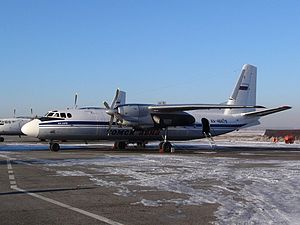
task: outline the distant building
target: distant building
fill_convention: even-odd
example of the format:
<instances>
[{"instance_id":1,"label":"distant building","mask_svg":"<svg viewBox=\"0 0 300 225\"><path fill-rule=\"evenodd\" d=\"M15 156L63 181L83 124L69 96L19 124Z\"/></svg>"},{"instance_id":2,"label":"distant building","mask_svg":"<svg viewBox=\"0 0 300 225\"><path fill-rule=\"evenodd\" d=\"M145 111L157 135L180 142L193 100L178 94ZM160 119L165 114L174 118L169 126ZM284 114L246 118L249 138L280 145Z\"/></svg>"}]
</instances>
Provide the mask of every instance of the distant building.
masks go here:
<instances>
[{"instance_id":1,"label":"distant building","mask_svg":"<svg viewBox=\"0 0 300 225\"><path fill-rule=\"evenodd\" d=\"M300 129L284 130L279 130L267 129L264 134L264 136L268 137L269 138L283 138L287 136L293 136L295 139L300 140Z\"/></svg>"}]
</instances>

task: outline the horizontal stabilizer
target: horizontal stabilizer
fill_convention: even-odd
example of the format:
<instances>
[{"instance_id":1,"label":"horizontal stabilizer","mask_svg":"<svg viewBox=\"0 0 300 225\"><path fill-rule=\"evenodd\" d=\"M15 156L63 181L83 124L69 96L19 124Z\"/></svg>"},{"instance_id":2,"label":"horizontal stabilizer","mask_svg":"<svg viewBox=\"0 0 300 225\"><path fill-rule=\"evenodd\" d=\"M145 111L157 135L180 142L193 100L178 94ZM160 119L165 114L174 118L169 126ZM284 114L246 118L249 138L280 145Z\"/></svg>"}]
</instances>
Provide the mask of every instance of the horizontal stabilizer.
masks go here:
<instances>
[{"instance_id":1,"label":"horizontal stabilizer","mask_svg":"<svg viewBox=\"0 0 300 225\"><path fill-rule=\"evenodd\" d=\"M173 105L153 105L148 107L149 109L154 111L157 112L175 112L180 111L199 110L220 109L232 109L251 108L266 108L262 106L247 106L231 105L211 104L175 104Z\"/></svg>"},{"instance_id":2,"label":"horizontal stabilizer","mask_svg":"<svg viewBox=\"0 0 300 225\"><path fill-rule=\"evenodd\" d=\"M260 117L275 113L286 110L293 108L289 106L283 106L281 107L274 108L258 111L250 112L242 114L243 116L256 117Z\"/></svg>"}]
</instances>

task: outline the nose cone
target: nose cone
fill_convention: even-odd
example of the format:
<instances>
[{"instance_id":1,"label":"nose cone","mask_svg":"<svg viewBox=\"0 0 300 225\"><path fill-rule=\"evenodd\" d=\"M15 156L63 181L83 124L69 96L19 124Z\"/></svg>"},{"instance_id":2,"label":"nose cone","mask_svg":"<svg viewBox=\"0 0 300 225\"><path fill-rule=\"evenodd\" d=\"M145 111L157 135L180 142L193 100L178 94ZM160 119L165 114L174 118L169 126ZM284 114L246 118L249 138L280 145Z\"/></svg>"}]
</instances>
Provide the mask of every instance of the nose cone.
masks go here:
<instances>
[{"instance_id":1,"label":"nose cone","mask_svg":"<svg viewBox=\"0 0 300 225\"><path fill-rule=\"evenodd\" d=\"M33 120L27 123L23 126L22 127L21 129L22 133L23 133L28 136L34 137L38 137L39 131L39 123L42 122L38 119L33 119Z\"/></svg>"}]
</instances>

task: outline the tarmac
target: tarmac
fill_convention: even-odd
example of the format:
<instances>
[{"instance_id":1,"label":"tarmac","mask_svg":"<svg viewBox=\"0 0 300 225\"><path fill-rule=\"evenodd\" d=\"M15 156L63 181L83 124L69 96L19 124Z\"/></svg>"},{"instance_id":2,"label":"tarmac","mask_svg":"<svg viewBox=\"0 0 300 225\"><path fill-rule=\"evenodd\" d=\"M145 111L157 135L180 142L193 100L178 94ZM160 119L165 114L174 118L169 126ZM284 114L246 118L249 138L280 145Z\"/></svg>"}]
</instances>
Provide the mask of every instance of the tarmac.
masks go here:
<instances>
[{"instance_id":1,"label":"tarmac","mask_svg":"<svg viewBox=\"0 0 300 225\"><path fill-rule=\"evenodd\" d=\"M85 145L77 144L65 144L60 152L49 152L48 145L27 139L10 139L0 145L0 212L1 224L66 224L206 224L297 224L300 220L300 152L297 146L292 148L265 146L261 147L256 143L251 149L251 143L243 146L236 143L224 144L212 149L204 145L177 143L175 153L159 153L154 144L144 150L133 147L125 151L113 151L111 143Z\"/></svg>"}]
</instances>

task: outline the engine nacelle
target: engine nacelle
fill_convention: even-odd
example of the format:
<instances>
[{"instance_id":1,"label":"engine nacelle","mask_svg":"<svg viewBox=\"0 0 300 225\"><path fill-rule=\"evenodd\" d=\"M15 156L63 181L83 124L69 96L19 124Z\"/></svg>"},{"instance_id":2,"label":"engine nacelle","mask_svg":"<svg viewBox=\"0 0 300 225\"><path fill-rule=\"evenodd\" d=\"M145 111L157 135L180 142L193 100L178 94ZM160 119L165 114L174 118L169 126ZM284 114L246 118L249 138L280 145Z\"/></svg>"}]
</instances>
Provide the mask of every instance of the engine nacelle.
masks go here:
<instances>
[{"instance_id":1,"label":"engine nacelle","mask_svg":"<svg viewBox=\"0 0 300 225\"><path fill-rule=\"evenodd\" d=\"M122 105L118 107L118 113L122 119L119 123L119 125L132 127L138 129L144 129L156 127L160 127L161 128L171 126L186 126L191 125L195 123L195 118L191 115L185 112L180 112L160 113L154 112L149 109L149 105L135 104L130 104L126 105Z\"/></svg>"},{"instance_id":2,"label":"engine nacelle","mask_svg":"<svg viewBox=\"0 0 300 225\"><path fill-rule=\"evenodd\" d=\"M130 104L126 105L122 105L118 107L118 113L122 118L123 121L119 123L123 126L127 126L139 129L143 129L150 128L154 127L154 123L151 116L150 111L148 108L149 105L137 104Z\"/></svg>"},{"instance_id":3,"label":"engine nacelle","mask_svg":"<svg viewBox=\"0 0 300 225\"><path fill-rule=\"evenodd\" d=\"M156 124L157 125L161 127L174 126L187 126L191 125L195 123L195 118L191 115L187 113L183 112L176 112L174 113L167 113L153 114L153 119Z\"/></svg>"}]
</instances>

